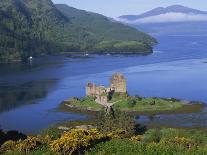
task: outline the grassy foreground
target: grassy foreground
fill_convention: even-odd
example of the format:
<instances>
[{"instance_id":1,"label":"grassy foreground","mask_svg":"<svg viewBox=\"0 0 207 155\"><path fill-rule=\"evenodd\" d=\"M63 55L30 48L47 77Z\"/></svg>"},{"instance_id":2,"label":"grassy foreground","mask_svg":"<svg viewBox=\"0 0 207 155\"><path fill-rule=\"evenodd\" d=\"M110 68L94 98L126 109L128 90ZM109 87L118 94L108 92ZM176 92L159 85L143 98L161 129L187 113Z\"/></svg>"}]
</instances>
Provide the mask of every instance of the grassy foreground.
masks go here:
<instances>
[{"instance_id":1,"label":"grassy foreground","mask_svg":"<svg viewBox=\"0 0 207 155\"><path fill-rule=\"evenodd\" d=\"M161 130L150 130L143 135L141 136L137 136L129 138L131 139L124 138L126 139L114 139L110 141L96 145L95 148L91 149L91 150L86 152L86 155L112 155L110 154L117 155L170 155L203 155L207 153L207 148L206 141L207 143L206 133L205 133L203 138L203 133L198 131L188 131L173 129L163 129Z\"/></svg>"},{"instance_id":2,"label":"grassy foreground","mask_svg":"<svg viewBox=\"0 0 207 155\"><path fill-rule=\"evenodd\" d=\"M22 155L26 154L33 155L40 155L44 154L48 155L63 154L71 154L100 155L138 155L155 155L153 154L166 155L170 154L173 155L203 155L207 154L207 136L206 132L196 131L189 131L174 129L167 129L157 130L153 129L149 130L143 135L138 135L127 138L123 138L120 133L116 133L116 135L112 136L113 133L103 134L94 129L95 130L75 130L64 133L61 137L46 144L42 144L37 141L35 142L36 139L26 144L22 147L22 151L12 151L7 148L15 149L11 147L11 142L8 142L1 147L1 149L8 149L6 154L5 152L4 155ZM35 149L31 149L33 145Z\"/></svg>"}]
</instances>

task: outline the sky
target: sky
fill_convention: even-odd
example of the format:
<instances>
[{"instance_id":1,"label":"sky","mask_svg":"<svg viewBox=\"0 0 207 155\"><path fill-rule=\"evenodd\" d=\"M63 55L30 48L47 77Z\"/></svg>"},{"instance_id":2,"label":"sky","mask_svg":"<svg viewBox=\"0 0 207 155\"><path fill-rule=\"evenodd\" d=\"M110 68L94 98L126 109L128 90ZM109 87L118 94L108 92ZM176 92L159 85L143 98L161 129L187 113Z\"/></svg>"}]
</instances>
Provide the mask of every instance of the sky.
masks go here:
<instances>
[{"instance_id":1,"label":"sky","mask_svg":"<svg viewBox=\"0 0 207 155\"><path fill-rule=\"evenodd\" d=\"M172 5L181 5L205 11L207 11L207 0L51 0L55 3L60 4L67 4L70 6L80 9L98 13L102 14L109 17L117 17L122 15L133 14L137 15L150 10L157 7L164 7Z\"/></svg>"}]
</instances>

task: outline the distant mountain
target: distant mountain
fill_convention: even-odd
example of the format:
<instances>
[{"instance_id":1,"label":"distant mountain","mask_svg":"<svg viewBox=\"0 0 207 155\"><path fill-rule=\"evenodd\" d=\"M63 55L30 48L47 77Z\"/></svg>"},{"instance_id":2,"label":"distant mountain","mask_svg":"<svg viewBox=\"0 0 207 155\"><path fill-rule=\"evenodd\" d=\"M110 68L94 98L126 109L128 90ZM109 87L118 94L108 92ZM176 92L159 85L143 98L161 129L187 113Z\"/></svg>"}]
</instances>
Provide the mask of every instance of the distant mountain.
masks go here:
<instances>
[{"instance_id":1,"label":"distant mountain","mask_svg":"<svg viewBox=\"0 0 207 155\"><path fill-rule=\"evenodd\" d=\"M194 21L207 21L207 12L194 9L178 5L173 5L165 8L163 7L159 7L147 12L140 15L126 15L118 17L119 20L128 23L154 23L171 22L175 22Z\"/></svg>"},{"instance_id":2,"label":"distant mountain","mask_svg":"<svg viewBox=\"0 0 207 155\"><path fill-rule=\"evenodd\" d=\"M93 52L128 52L147 53L152 51L152 45L157 41L148 35L128 26L112 21L101 15L84 11L69 7L66 5L54 5L51 0L2 0L0 3L0 63L4 62L19 61L23 60L31 56L36 56L48 54L57 54L57 53L90 51Z\"/></svg>"},{"instance_id":3,"label":"distant mountain","mask_svg":"<svg viewBox=\"0 0 207 155\"><path fill-rule=\"evenodd\" d=\"M127 15L121 16L117 18L118 21L132 25L136 27L138 27L142 30L148 33L159 34L175 34L179 33L190 34L207 33L207 31L204 27L206 26L207 22L207 12L194 9L178 5L173 5L165 8L163 7L159 7L147 12L140 15Z\"/></svg>"}]
</instances>

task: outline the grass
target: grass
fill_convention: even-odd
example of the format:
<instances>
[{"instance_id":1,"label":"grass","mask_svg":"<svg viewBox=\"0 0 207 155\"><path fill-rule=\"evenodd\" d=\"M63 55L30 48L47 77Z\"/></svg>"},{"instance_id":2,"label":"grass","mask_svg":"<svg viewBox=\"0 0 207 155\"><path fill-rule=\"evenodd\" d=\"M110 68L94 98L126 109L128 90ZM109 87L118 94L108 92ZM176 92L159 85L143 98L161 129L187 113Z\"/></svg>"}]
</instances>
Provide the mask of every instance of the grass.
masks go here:
<instances>
[{"instance_id":1,"label":"grass","mask_svg":"<svg viewBox=\"0 0 207 155\"><path fill-rule=\"evenodd\" d=\"M140 155L146 154L144 155L169 155L167 154L174 155L203 155L207 153L207 135L205 131L190 130L190 131L178 129L165 128L160 130L155 129L151 129L147 131L143 136L142 134L142 138L140 141L136 141L129 139L114 139L110 141L104 143L100 143L96 145L96 146L85 153L87 155L97 155L95 154L104 155L131 155L135 154Z\"/></svg>"},{"instance_id":2,"label":"grass","mask_svg":"<svg viewBox=\"0 0 207 155\"><path fill-rule=\"evenodd\" d=\"M27 153L17 152L13 152L5 153L2 155L54 155L56 154L52 152L47 149L43 149L45 148L41 149L38 149L30 152L26 154Z\"/></svg>"},{"instance_id":3,"label":"grass","mask_svg":"<svg viewBox=\"0 0 207 155\"><path fill-rule=\"evenodd\" d=\"M138 114L149 114L154 113L152 114L159 113L164 113L162 112L170 113L174 112L181 113L186 113L190 112L190 113L199 111L203 108L203 104L196 102L192 104L192 102L186 103L182 101L172 98L167 99L161 98L142 98L138 96L129 96L125 94L114 93L108 102L111 103L116 103L112 106L116 109L119 109L123 111L130 112L134 112ZM71 99L65 101L60 105L60 109L64 111L70 111L75 109L78 111L73 111L76 112L82 112L78 110L86 111L95 112L101 111L104 107L101 105L95 102L95 98L93 97L85 97L80 99L76 98L69 98Z\"/></svg>"},{"instance_id":4,"label":"grass","mask_svg":"<svg viewBox=\"0 0 207 155\"><path fill-rule=\"evenodd\" d=\"M168 101L163 99L157 98L147 98L139 99L135 98L131 101L130 97L119 101L115 104L114 105L115 108L117 108L121 109L125 111L157 111L168 110L172 110L180 108L182 108L184 104L180 102L176 101Z\"/></svg>"},{"instance_id":5,"label":"grass","mask_svg":"<svg viewBox=\"0 0 207 155\"><path fill-rule=\"evenodd\" d=\"M156 98L142 98L138 96L128 96L125 94L120 94L117 93L113 94L111 99L110 102L117 102L112 106L115 108L122 109L120 110L127 111L145 112L154 111L160 111L173 110L177 109L182 108L185 104L179 100L171 98L170 99Z\"/></svg>"},{"instance_id":6,"label":"grass","mask_svg":"<svg viewBox=\"0 0 207 155\"><path fill-rule=\"evenodd\" d=\"M79 109L93 111L98 111L102 109L104 107L101 105L96 103L94 98L92 97L86 97L84 98L79 98L81 99L76 98L72 98L63 102L63 104L69 107Z\"/></svg>"}]
</instances>

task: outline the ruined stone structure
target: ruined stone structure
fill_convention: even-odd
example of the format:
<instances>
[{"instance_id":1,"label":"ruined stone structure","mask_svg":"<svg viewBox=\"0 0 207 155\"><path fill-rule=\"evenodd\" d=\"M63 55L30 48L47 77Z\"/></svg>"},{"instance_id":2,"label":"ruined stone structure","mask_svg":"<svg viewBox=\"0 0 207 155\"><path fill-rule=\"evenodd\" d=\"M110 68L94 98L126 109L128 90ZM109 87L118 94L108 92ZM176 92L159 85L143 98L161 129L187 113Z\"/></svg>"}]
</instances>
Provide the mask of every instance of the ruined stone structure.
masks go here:
<instances>
[{"instance_id":1,"label":"ruined stone structure","mask_svg":"<svg viewBox=\"0 0 207 155\"><path fill-rule=\"evenodd\" d=\"M119 73L114 73L116 74L113 74L110 80L110 87L98 86L95 85L97 84L89 83L86 86L86 95L88 96L92 96L96 97L96 101L101 104L107 103L108 99L108 96L114 93L114 92L119 93L126 93L126 81L123 75Z\"/></svg>"},{"instance_id":2,"label":"ruined stone structure","mask_svg":"<svg viewBox=\"0 0 207 155\"><path fill-rule=\"evenodd\" d=\"M114 73L116 74L113 74L110 80L110 87L114 89L115 92L121 93L125 93L127 92L126 87L126 81L123 75L119 73Z\"/></svg>"},{"instance_id":3,"label":"ruined stone structure","mask_svg":"<svg viewBox=\"0 0 207 155\"><path fill-rule=\"evenodd\" d=\"M99 87L95 85L97 84L89 83L88 83L86 87L86 95L89 96L95 96L100 95L106 93L106 90L104 86L99 86Z\"/></svg>"}]
</instances>

